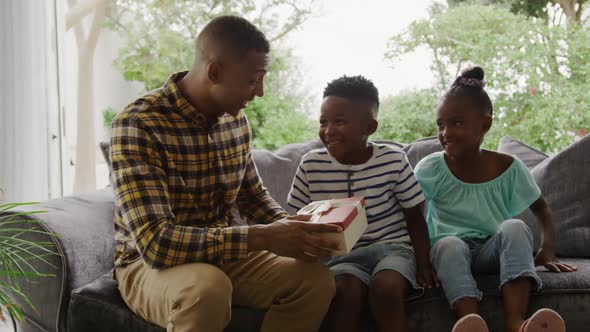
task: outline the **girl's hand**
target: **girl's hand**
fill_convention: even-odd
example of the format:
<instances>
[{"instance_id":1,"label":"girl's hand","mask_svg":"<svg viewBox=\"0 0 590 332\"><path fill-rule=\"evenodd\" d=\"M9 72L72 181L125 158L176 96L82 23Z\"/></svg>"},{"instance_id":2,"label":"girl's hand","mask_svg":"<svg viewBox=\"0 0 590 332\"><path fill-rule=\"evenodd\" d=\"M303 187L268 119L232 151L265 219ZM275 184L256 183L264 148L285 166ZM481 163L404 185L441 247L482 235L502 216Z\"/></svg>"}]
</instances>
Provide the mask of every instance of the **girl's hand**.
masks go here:
<instances>
[{"instance_id":1,"label":"girl's hand","mask_svg":"<svg viewBox=\"0 0 590 332\"><path fill-rule=\"evenodd\" d=\"M431 264L426 264L423 266L418 266L417 271L417 280L420 285L425 288L431 288L436 287L436 288L440 287L440 282L436 274L430 265Z\"/></svg>"},{"instance_id":2,"label":"girl's hand","mask_svg":"<svg viewBox=\"0 0 590 332\"><path fill-rule=\"evenodd\" d=\"M559 273L560 272L572 272L577 270L577 267L569 264L559 262L556 257L553 249L541 248L537 253L534 261L536 266L543 266L550 271Z\"/></svg>"}]
</instances>

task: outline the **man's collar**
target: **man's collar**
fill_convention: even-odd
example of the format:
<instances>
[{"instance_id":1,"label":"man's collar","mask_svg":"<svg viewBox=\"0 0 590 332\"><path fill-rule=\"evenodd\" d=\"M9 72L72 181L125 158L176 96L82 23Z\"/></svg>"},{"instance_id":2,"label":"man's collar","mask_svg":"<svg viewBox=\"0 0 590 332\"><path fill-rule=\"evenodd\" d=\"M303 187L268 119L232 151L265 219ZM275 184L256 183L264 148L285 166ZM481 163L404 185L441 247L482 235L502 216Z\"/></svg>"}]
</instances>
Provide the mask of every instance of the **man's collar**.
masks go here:
<instances>
[{"instance_id":1,"label":"man's collar","mask_svg":"<svg viewBox=\"0 0 590 332\"><path fill-rule=\"evenodd\" d=\"M185 72L172 73L163 87L163 91L166 96L173 106L174 111L186 119L203 128L209 128L214 124L209 124L206 116L192 105L188 101L181 93L177 84L189 71L183 71Z\"/></svg>"}]
</instances>

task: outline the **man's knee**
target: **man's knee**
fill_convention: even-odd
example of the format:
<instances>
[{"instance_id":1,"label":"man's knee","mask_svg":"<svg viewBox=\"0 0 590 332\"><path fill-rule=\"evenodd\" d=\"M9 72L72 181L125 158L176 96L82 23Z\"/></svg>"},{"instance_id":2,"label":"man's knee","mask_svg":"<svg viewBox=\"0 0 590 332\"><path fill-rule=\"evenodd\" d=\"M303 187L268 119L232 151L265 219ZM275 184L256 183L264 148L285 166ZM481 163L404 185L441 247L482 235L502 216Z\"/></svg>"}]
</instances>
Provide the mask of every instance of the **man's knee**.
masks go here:
<instances>
[{"instance_id":1,"label":"man's knee","mask_svg":"<svg viewBox=\"0 0 590 332\"><path fill-rule=\"evenodd\" d=\"M172 299L173 305L179 307L195 305L196 310L207 310L231 313L232 282L224 272L215 266L206 264L188 264L185 270L183 268L183 276L170 285L173 290Z\"/></svg>"},{"instance_id":2,"label":"man's knee","mask_svg":"<svg viewBox=\"0 0 590 332\"><path fill-rule=\"evenodd\" d=\"M328 268L320 263L313 263L297 261L292 270L297 271L296 274L299 280L298 281L301 287L303 287L314 294L318 299L327 299L328 302L333 298L336 292L336 288L333 275Z\"/></svg>"}]
</instances>

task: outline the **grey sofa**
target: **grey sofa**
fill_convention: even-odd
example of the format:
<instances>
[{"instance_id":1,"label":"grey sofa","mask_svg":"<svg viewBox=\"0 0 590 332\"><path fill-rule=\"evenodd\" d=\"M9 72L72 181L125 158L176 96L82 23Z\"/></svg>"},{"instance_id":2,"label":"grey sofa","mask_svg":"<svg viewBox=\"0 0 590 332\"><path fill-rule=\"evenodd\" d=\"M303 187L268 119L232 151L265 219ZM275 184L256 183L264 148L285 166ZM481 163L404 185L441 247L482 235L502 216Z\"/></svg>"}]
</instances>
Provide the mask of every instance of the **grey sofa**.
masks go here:
<instances>
[{"instance_id":1,"label":"grey sofa","mask_svg":"<svg viewBox=\"0 0 590 332\"><path fill-rule=\"evenodd\" d=\"M29 322L19 328L24 331L165 331L134 315L124 304L117 289L117 283L111 277L114 250L113 241L113 191L108 187L90 193L50 200L26 209L40 209L48 211L29 218L44 221L44 228L60 236L29 234L39 240L51 241L60 255L47 258L53 267L43 264L36 264L39 269L57 275L24 283L23 289L31 298L38 311L36 312L25 306ZM562 260L578 266L577 273L556 274L538 269L545 288L531 297L530 312L542 307L552 308L563 314L569 332L590 330L590 239L590 137L585 137L557 155L550 157L516 140L506 137L501 140L499 150L516 155L528 165L554 212L554 221L557 232L557 252ZM301 156L306 152L322 145L318 140L285 146L277 151L255 150L253 154L259 172L271 194L284 207L292 178ZM408 302L410 331L450 331L455 318L440 289L429 290L420 298ZM484 299L481 304L482 312L492 331L504 331L504 317L497 275L478 276L479 287L484 291ZM226 331L258 331L264 314L262 309L237 307L232 310L232 320ZM427 138L407 145L384 141L405 150L412 165L425 156L441 148L436 139ZM528 212L520 216L538 235L538 230L532 215ZM535 241L537 248L540 240L536 235ZM27 222L20 227L32 227ZM109 150L105 143L102 149Z\"/></svg>"}]
</instances>

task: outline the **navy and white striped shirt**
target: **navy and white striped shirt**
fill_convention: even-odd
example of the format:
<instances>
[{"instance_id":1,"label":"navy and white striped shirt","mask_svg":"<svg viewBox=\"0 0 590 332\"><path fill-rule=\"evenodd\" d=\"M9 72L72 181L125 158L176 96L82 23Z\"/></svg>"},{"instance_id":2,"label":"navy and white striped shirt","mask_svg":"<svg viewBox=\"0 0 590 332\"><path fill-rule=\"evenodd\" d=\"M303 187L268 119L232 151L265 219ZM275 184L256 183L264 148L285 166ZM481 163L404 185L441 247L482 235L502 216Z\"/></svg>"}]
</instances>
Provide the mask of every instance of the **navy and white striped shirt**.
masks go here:
<instances>
[{"instance_id":1,"label":"navy and white striped shirt","mask_svg":"<svg viewBox=\"0 0 590 332\"><path fill-rule=\"evenodd\" d=\"M345 165L338 162L329 154L325 148L313 150L304 155L295 176L288 198L288 205L298 210L313 201L358 196L365 197L368 227L355 246L356 248L379 242L384 243L404 243L409 245L411 241L407 230L406 221L402 208L411 208L423 202L424 197L410 165L404 152L390 146L370 143L374 149L371 157L366 163L359 165Z\"/></svg>"}]
</instances>

